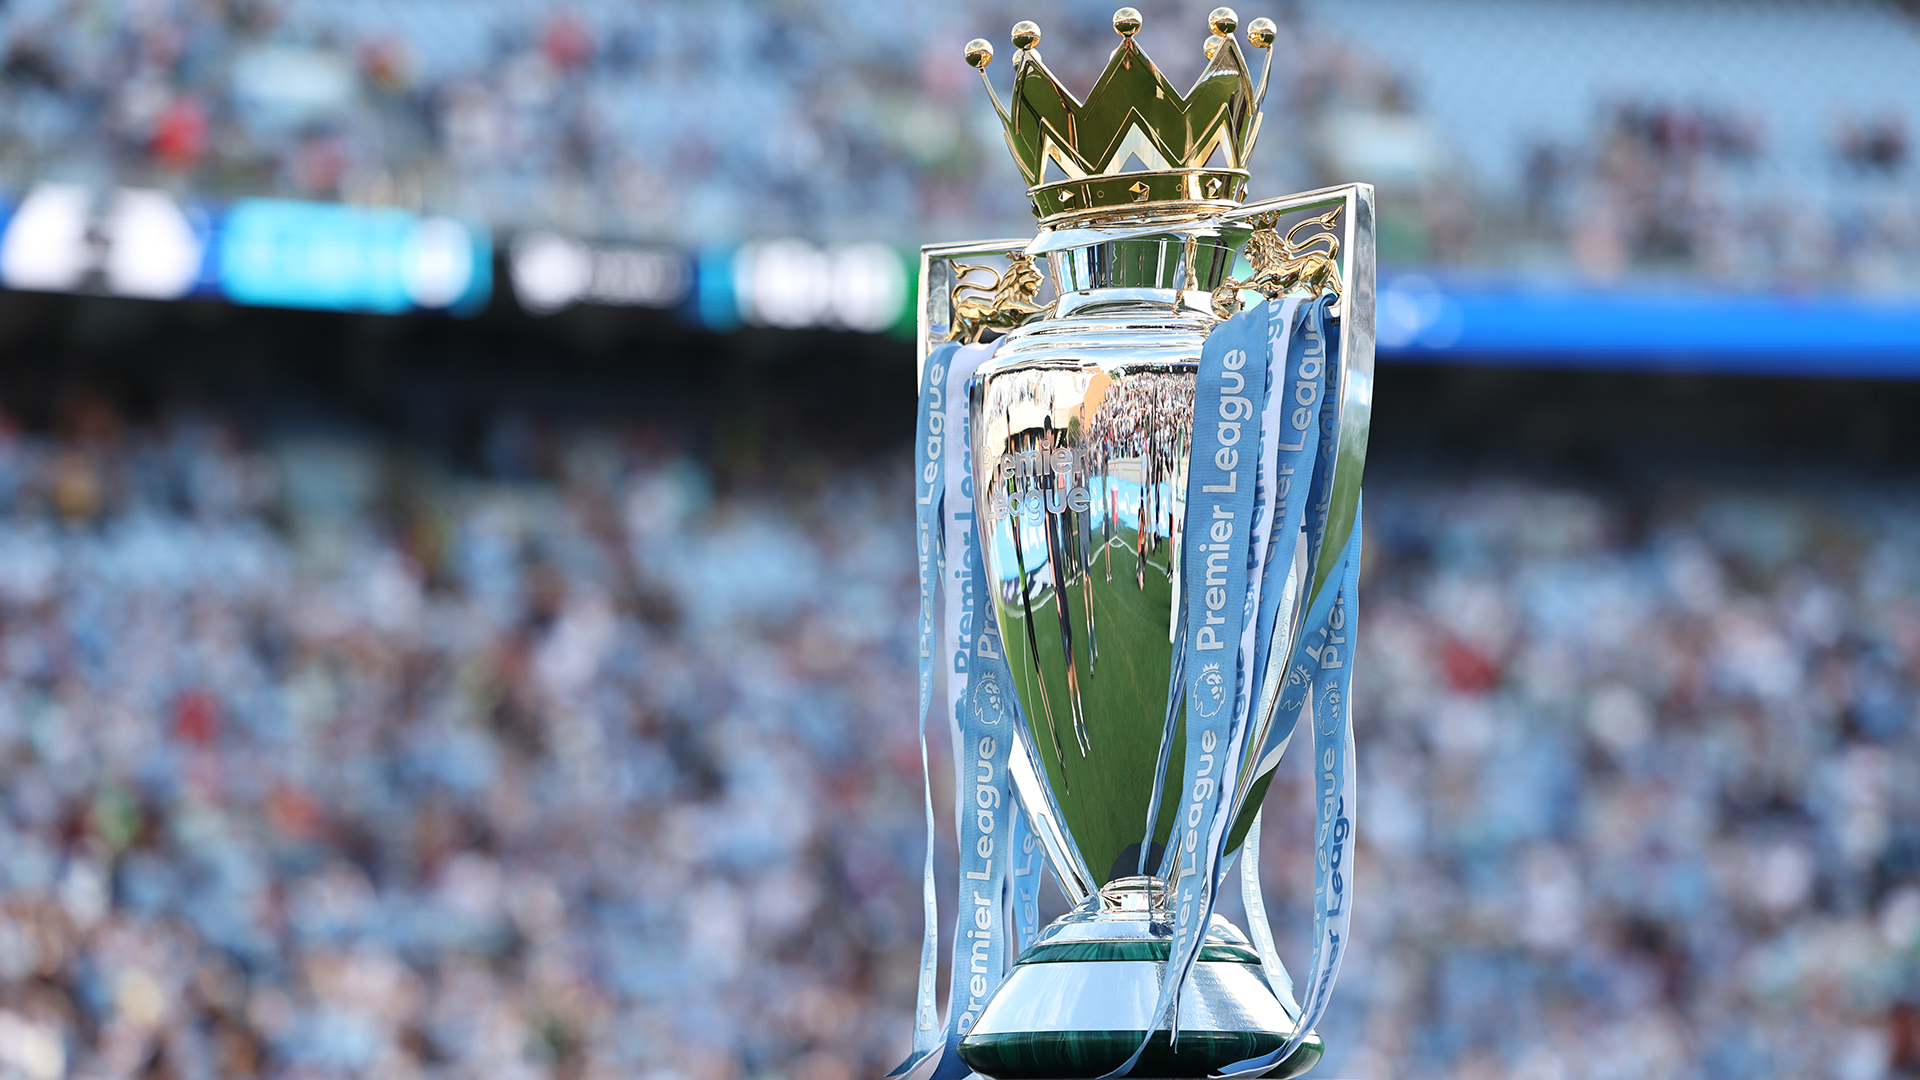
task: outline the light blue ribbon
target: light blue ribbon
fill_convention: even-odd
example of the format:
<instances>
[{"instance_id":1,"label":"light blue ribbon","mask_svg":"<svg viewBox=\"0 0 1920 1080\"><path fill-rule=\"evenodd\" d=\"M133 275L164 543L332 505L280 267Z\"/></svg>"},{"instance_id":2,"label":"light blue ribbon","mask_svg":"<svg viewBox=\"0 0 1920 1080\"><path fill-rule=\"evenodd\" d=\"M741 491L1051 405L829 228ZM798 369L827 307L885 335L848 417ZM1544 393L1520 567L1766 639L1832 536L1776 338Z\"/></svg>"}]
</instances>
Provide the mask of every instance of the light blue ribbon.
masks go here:
<instances>
[{"instance_id":1,"label":"light blue ribbon","mask_svg":"<svg viewBox=\"0 0 1920 1080\"><path fill-rule=\"evenodd\" d=\"M1324 433L1329 397L1327 387L1334 380L1329 361L1336 353L1330 349L1325 316L1331 297L1301 304L1293 314L1294 331L1284 339L1286 361L1279 373L1275 481L1267 486L1277 523L1271 534L1265 566L1269 577L1262 590L1256 645L1254 701L1264 700L1270 656L1286 579L1294 565L1295 554L1308 506L1314 502L1315 485L1330 474L1333 443ZM1308 538L1309 573L1320 542L1318 534ZM1259 754L1248 757L1257 763L1277 740L1270 738ZM1283 345L1278 334L1270 334L1270 345Z\"/></svg>"},{"instance_id":2,"label":"light blue ribbon","mask_svg":"<svg viewBox=\"0 0 1920 1080\"><path fill-rule=\"evenodd\" d=\"M1196 383L1188 487L1180 555L1186 624L1183 668L1187 739L1184 778L1168 852L1173 919L1169 967L1151 1016L1163 1017L1177 1047L1179 994L1200 951L1211 916L1236 770L1235 751L1247 712L1245 666L1253 659L1247 646L1249 572L1259 553L1254 546L1256 495L1267 392L1269 305L1260 305L1216 327L1204 345ZM1159 1031L1151 1028L1131 1057L1108 1077L1130 1073Z\"/></svg>"},{"instance_id":3,"label":"light blue ribbon","mask_svg":"<svg viewBox=\"0 0 1920 1080\"><path fill-rule=\"evenodd\" d=\"M933 877L933 788L927 784L927 857L922 874L922 940L912 1053L888 1076L901 1076L930 1063L932 1080L954 1080L968 1074L957 1047L1005 977L1008 928L1007 880L1020 816L1006 767L1021 716L987 602L989 582L973 517L972 439L968 430L967 381L994 348L947 344L928 356L922 383L914 459L920 578L920 765L927 783L927 721L932 716L936 657L946 660L948 730L954 743L954 825L960 841L960 888L956 889L947 1022L939 1023L934 991L939 969L939 903ZM935 631L936 605L945 608L945 625Z\"/></svg>"},{"instance_id":4,"label":"light blue ribbon","mask_svg":"<svg viewBox=\"0 0 1920 1080\"><path fill-rule=\"evenodd\" d=\"M1263 1071L1289 1056L1323 1015L1344 950L1349 914L1353 821L1352 738L1346 702L1350 681L1360 534L1357 509L1354 529L1333 579L1340 584L1311 597L1281 687L1274 729L1248 762L1263 761L1286 744L1301 709L1313 693L1316 769L1325 813L1316 837L1316 939L1305 1005L1295 1001L1293 984L1273 945L1258 877L1258 817L1242 850L1242 886L1263 968L1283 1007L1297 1026L1282 1050L1229 1068L1234 1076ZM1303 530L1309 576L1325 541L1336 452L1338 415L1337 326L1329 318L1332 297L1305 303L1275 302L1267 305L1266 352L1286 357L1272 372L1265 404L1276 411L1262 427L1267 440L1251 521L1264 524L1264 549L1246 552L1247 575L1237 585L1246 601L1242 621L1252 618L1250 656L1242 655L1230 739L1214 738L1237 752L1250 724L1248 709L1265 695L1270 651ZM1176 895L1174 946L1156 1015L1164 1019L1177 1045L1177 999L1202 944L1216 888L1224 876L1228 798L1222 797L1211 818L1213 848L1204 861L1208 872L1193 887L1206 901L1183 936L1179 905L1189 895L1184 888ZM1210 492L1190 490L1185 534L1187 609L1179 633L1187 636L1210 587L1194 556L1212 555L1194 526L1211 522ZM1189 669L1199 651L1190 644L1175 657L1175 684L1187 688L1189 763L1207 735L1193 724L1193 687L1208 672ZM1196 872L1183 846L1190 813L1176 822L1175 843L1160 868L1161 876ZM1241 316L1217 329L1207 346L1240 344L1257 320ZM1204 456L1220 447L1201 443L1201 399L1197 391L1195 443L1190 485L1199 485ZM1163 784L1177 712L1169 708L1154 791ZM1130 1060L1108 1076L1124 1075L1137 1064L1145 1042ZM1198 770L1190 764L1184 795L1191 800ZM1157 796L1147 822L1147 846L1157 814Z\"/></svg>"},{"instance_id":5,"label":"light blue ribbon","mask_svg":"<svg viewBox=\"0 0 1920 1080\"><path fill-rule=\"evenodd\" d=\"M1005 977L1010 922L1017 913L1007 882L1022 824L1007 766L1022 721L989 603L989 580L975 519L967 383L975 369L992 354L992 346L942 347L928 357L922 388L916 457L917 513L921 551L921 727L923 780L930 779L925 739L935 683L935 659L942 659L956 771L956 827L960 857L948 1011L944 1025L935 1022L938 938L937 901L932 864L934 834L930 787L927 799L928 857L923 874L923 943L913 1053L889 1075L900 1076L928 1065L930 1080L957 1080L969 1073L957 1049ZM937 605L944 616L936 645L932 618ZM1037 924L1037 894L1031 915Z\"/></svg>"},{"instance_id":6,"label":"light blue ribbon","mask_svg":"<svg viewBox=\"0 0 1920 1080\"><path fill-rule=\"evenodd\" d=\"M1324 1013L1344 953L1350 917L1354 804L1350 688L1361 530L1358 515L1329 587L1311 597L1283 679L1271 734L1255 754L1245 754L1252 708L1265 696L1271 644L1304 527L1308 568L1315 566L1327 533L1338 416L1337 329L1323 300L1270 302L1229 320L1208 336L1198 380L1172 681L1141 860L1144 869L1179 714L1188 716L1186 773L1175 830L1159 872L1174 883L1174 933L1168 971L1156 1008L1177 1046L1179 994L1197 959L1224 872L1235 768L1264 760L1285 745L1303 708L1313 716L1317 800L1315 944L1303 1003L1274 949L1258 878L1259 816L1242 849L1242 887L1263 969L1296 1028L1288 1043L1272 1054L1231 1065L1222 1075L1262 1073L1291 1054ZM1033 749L1000 645L971 490L971 442L962 388L990 347L960 354L949 344L927 358L916 437L916 523L921 575L920 700L923 782L930 777L925 741L934 690L934 657L951 657L947 678L956 756L956 797L961 860L948 1020L937 1021L937 903L933 871L934 817L929 783L926 804L928 853L923 875L924 933L913 1051L890 1077L931 1064L932 1080L958 1080L968 1072L956 1049L1005 976L1009 923L1016 955L1037 939L1039 878L1045 861L1008 780L1006 764L1015 737ZM1108 1077L1129 1073L1157 1032L1151 1030L1130 1059ZM945 595L946 633L935 633L935 604Z\"/></svg>"},{"instance_id":7,"label":"light blue ribbon","mask_svg":"<svg viewBox=\"0 0 1920 1080\"><path fill-rule=\"evenodd\" d=\"M1305 994L1292 1036L1277 1051L1225 1067L1221 1076L1257 1075L1287 1059L1324 1014L1344 954L1351 909L1351 859L1356 818L1349 693L1352 673L1352 645L1358 630L1357 584L1362 538L1360 506L1356 504L1352 529L1339 564L1320 593L1311 597L1280 688L1273 727L1257 760L1264 760L1289 741L1302 709L1312 700L1316 789L1315 936ZM1309 500L1313 515L1306 521L1308 575L1317 563L1328 529L1337 439L1339 385L1332 358L1337 356L1338 327L1327 319L1330 297L1303 308L1301 328L1289 350L1289 372L1296 381L1312 373L1318 355L1325 388L1318 411L1320 433ZM1288 426L1297 430L1300 417L1296 414Z\"/></svg>"},{"instance_id":8,"label":"light blue ribbon","mask_svg":"<svg viewBox=\"0 0 1920 1080\"><path fill-rule=\"evenodd\" d=\"M1009 878L1009 890L1015 938L1015 956L1023 955L1039 935L1038 904L1041 880L1047 865L1043 849L1026 814L1022 812L1012 815L1013 830L1009 846L1013 863Z\"/></svg>"},{"instance_id":9,"label":"light blue ribbon","mask_svg":"<svg viewBox=\"0 0 1920 1080\"><path fill-rule=\"evenodd\" d=\"M1362 531L1358 509L1339 572L1339 588L1314 607L1288 670L1280 704L1283 716L1296 717L1311 694L1316 800L1314 941L1305 996L1292 1036L1278 1050L1222 1068L1220 1076L1258 1075L1287 1059L1323 1015L1346 950L1352 903L1352 852L1355 840L1356 812L1353 741L1349 695L1358 618L1357 591Z\"/></svg>"},{"instance_id":10,"label":"light blue ribbon","mask_svg":"<svg viewBox=\"0 0 1920 1080\"><path fill-rule=\"evenodd\" d=\"M1278 415L1263 418L1262 473L1256 495L1256 521L1274 521L1272 528L1263 528L1267 543L1249 572L1260 574L1259 604L1248 692L1251 703L1263 702L1270 645L1309 499L1310 480L1321 452L1316 423L1324 396L1327 350L1316 319L1329 301L1302 304L1297 298L1268 302L1267 345L1269 355L1286 355L1286 364L1268 367L1265 409L1277 410ZM1150 847L1184 688L1185 618L1179 624L1168 703L1142 851ZM1164 877L1171 869L1170 854L1157 871Z\"/></svg>"},{"instance_id":11,"label":"light blue ribbon","mask_svg":"<svg viewBox=\"0 0 1920 1080\"><path fill-rule=\"evenodd\" d=\"M919 967L912 1050L888 1077L904 1076L943 1045L936 998L938 955L938 905L934 868L936 828L927 744L927 727L934 687L933 660L936 648L935 607L943 532L941 514L945 489L946 378L948 366L959 345L948 342L929 353L923 368L916 422L915 477L916 544L919 580L918 654L919 662L918 720L925 812L926 852L923 873L923 942Z\"/></svg>"},{"instance_id":12,"label":"light blue ribbon","mask_svg":"<svg viewBox=\"0 0 1920 1080\"><path fill-rule=\"evenodd\" d=\"M957 784L961 809L958 832L960 871L946 1053L932 1074L933 1080L956 1080L972 1071L958 1058L958 1043L972 1028L1004 978L1007 960L1009 868L1019 856L1020 832L1024 815L1014 799L1007 766L1021 716L994 620L979 618L971 647L958 655L950 678L965 678L965 691L957 706L961 736ZM986 598L987 576L976 543L969 546L963 572L971 576L973 596Z\"/></svg>"},{"instance_id":13,"label":"light blue ribbon","mask_svg":"<svg viewBox=\"0 0 1920 1080\"><path fill-rule=\"evenodd\" d=\"M947 426L955 441L955 470L947 475L947 632L951 660L947 686L959 735L955 753L959 877L945 1052L931 1080L959 1080L972 1072L958 1056L959 1042L976 1023L1005 976L1008 943L1007 876L1014 852L1014 823L1022 815L1013 798L1008 766L1019 722L1017 700L990 605L990 582L975 516L972 443L966 383L994 349L990 346L966 348L956 355L948 373Z\"/></svg>"}]
</instances>

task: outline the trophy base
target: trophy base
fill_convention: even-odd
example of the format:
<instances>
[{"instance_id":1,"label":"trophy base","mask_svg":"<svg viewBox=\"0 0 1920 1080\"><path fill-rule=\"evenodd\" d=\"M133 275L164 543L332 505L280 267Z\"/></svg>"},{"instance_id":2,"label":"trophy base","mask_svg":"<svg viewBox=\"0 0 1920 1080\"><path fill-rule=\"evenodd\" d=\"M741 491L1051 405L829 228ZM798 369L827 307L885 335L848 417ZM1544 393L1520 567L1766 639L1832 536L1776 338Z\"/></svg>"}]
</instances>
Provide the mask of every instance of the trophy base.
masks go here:
<instances>
[{"instance_id":1,"label":"trophy base","mask_svg":"<svg viewBox=\"0 0 1920 1080\"><path fill-rule=\"evenodd\" d=\"M1000 1080L1098 1077L1123 1064L1147 1035L1143 1029L1110 1031L1040 1032L1005 1033L962 1042L961 1057L974 1072ZM1286 1038L1269 1032L1181 1032L1177 1051L1163 1030L1144 1052L1129 1077L1192 1078L1211 1076L1219 1067L1278 1050ZM1263 1077L1297 1077L1313 1067L1323 1054L1316 1038L1301 1046L1285 1061Z\"/></svg>"},{"instance_id":2,"label":"trophy base","mask_svg":"<svg viewBox=\"0 0 1920 1080\"><path fill-rule=\"evenodd\" d=\"M977 1073L1000 1080L1057 1080L1100 1077L1123 1064L1145 1038L1166 972L1170 935L1164 885L1153 878L1119 878L1046 929L1033 947L1029 948L958 1047L961 1059ZM1127 1076L1165 1078L1207 1077L1227 1065L1279 1049L1293 1033L1294 1023L1267 981L1254 949L1237 929L1216 914L1180 1001L1178 1044L1160 1030ZM1290 1056L1263 1075L1278 1078L1298 1077L1319 1062L1325 1046L1311 1033Z\"/></svg>"}]
</instances>

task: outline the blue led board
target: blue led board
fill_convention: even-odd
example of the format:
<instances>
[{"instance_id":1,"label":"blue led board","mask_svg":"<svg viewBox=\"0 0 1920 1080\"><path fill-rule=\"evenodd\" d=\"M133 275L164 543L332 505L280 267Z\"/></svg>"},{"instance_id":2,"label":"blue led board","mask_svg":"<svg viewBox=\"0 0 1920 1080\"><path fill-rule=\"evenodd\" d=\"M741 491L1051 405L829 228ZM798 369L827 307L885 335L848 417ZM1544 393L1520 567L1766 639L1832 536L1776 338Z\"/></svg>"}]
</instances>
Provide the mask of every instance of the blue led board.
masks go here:
<instances>
[{"instance_id":1,"label":"blue led board","mask_svg":"<svg viewBox=\"0 0 1920 1080\"><path fill-rule=\"evenodd\" d=\"M485 233L445 218L426 218L402 211L293 201L260 199L235 202L217 227L217 275L220 291L233 302L252 305L394 314L423 309L468 313L483 306L491 290L491 244Z\"/></svg>"},{"instance_id":2,"label":"blue led board","mask_svg":"<svg viewBox=\"0 0 1920 1080\"><path fill-rule=\"evenodd\" d=\"M1379 295L1379 354L1386 360L1436 363L1478 363L1594 369L1661 370L1732 374L1920 378L1920 298L1801 295L1732 295L1683 290L1662 292L1538 291L1438 284L1424 275L1387 276Z\"/></svg>"}]
</instances>

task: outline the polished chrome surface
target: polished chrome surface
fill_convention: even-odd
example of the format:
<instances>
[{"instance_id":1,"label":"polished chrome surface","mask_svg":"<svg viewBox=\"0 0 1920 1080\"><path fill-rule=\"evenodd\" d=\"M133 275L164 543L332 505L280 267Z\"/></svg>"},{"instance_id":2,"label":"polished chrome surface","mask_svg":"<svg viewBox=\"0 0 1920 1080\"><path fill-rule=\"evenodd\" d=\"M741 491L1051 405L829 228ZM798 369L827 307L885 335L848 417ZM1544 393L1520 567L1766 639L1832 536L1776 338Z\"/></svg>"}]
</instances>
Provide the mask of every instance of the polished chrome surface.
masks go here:
<instances>
[{"instance_id":1,"label":"polished chrome surface","mask_svg":"<svg viewBox=\"0 0 1920 1080\"><path fill-rule=\"evenodd\" d=\"M1099 1030L1146 1030L1156 1026L1153 1013L1166 967L1163 961L1102 961L1017 965L968 1034L989 1035L1010 1032ZM1179 1027L1183 1031L1268 1031L1289 1035L1294 1026L1256 966L1242 963L1202 961L1196 964L1179 1002Z\"/></svg>"},{"instance_id":2,"label":"polished chrome surface","mask_svg":"<svg viewBox=\"0 0 1920 1080\"><path fill-rule=\"evenodd\" d=\"M1094 885L1106 882L1124 849L1142 837L1170 679L1176 550L1184 513L1193 380L1204 338L1216 321L1176 291L1186 267L1150 259L1103 261L1069 250L1051 256L1056 272L1096 264L1120 289L1062 291L1061 313L1010 333L974 383L975 488L996 612L1041 774L1082 862L1074 872ZM1168 798L1161 835L1170 830L1175 799ZM1159 241L1129 241L1158 251ZM1178 761L1168 781L1179 784Z\"/></svg>"},{"instance_id":3,"label":"polished chrome surface","mask_svg":"<svg viewBox=\"0 0 1920 1080\"><path fill-rule=\"evenodd\" d=\"M1164 882L1154 877L1134 875L1115 879L1049 925L1036 940L1036 945L1064 942L1143 940L1170 940L1168 893ZM1229 923L1216 916L1209 932L1209 939L1244 945L1248 939Z\"/></svg>"},{"instance_id":4,"label":"polished chrome surface","mask_svg":"<svg viewBox=\"0 0 1920 1080\"><path fill-rule=\"evenodd\" d=\"M1155 877L1135 875L1115 879L1081 901L1042 931L1035 944L1096 941L1170 940L1168 893L1164 882ZM1210 925L1208 941L1238 945L1249 945L1249 939L1228 921L1216 915Z\"/></svg>"},{"instance_id":5,"label":"polished chrome surface","mask_svg":"<svg viewBox=\"0 0 1920 1080\"><path fill-rule=\"evenodd\" d=\"M1064 892L1076 902L1096 892L1098 887L1086 870L1069 833L1059 818L1059 812L1024 738L1011 741L1009 760L1009 776L1027 811L1029 821Z\"/></svg>"},{"instance_id":6,"label":"polished chrome surface","mask_svg":"<svg viewBox=\"0 0 1920 1080\"><path fill-rule=\"evenodd\" d=\"M1157 960L1093 960L1019 964L968 1034L1038 1031L1144 1030L1156 1025L1153 1013L1167 964ZM1180 1001L1179 1024L1181 1031L1270 1031L1288 1035L1294 1026L1257 964L1204 960L1198 963ZM1153 878L1135 876L1116 879L1045 929L1037 945L1067 942L1169 942L1172 932L1165 884ZM1247 946L1247 936L1216 914L1208 925L1207 944Z\"/></svg>"},{"instance_id":7,"label":"polished chrome surface","mask_svg":"<svg viewBox=\"0 0 1920 1080\"><path fill-rule=\"evenodd\" d=\"M972 384L976 506L995 590L994 603L1030 734L1015 782L1027 806L1042 808L1035 825L1070 897L1078 902L1114 876L1135 872L1161 734L1171 667L1194 372L1224 284L1259 278L1259 267L1235 259L1254 233L1290 229L1296 250L1317 235L1341 258L1333 276L1347 287L1339 305L1341 414L1331 520L1346 522L1357 491L1371 401L1373 250L1371 189L1351 184L1205 216L1163 207L1102 229L1085 223L1043 232L1025 250L1045 255L1055 298L1045 314L1009 332ZM1269 694L1256 707L1247 754L1236 779L1232 846L1238 843L1283 747L1268 745L1275 699ZM1277 626L1276 660L1287 656L1297 622L1347 538L1338 524L1317 566L1300 565L1287 586L1289 616ZM1163 797L1153 839L1164 843L1176 799ZM1183 743L1176 739L1166 785L1175 786L1182 771ZM1323 230L1300 238L1302 222Z\"/></svg>"},{"instance_id":8,"label":"polished chrome surface","mask_svg":"<svg viewBox=\"0 0 1920 1080\"><path fill-rule=\"evenodd\" d=\"M1185 231L1099 241L1049 252L1055 286L1063 299L1075 295L1087 296L1098 290L1124 289L1203 290L1210 292L1219 285L1238 254L1231 236L1203 236Z\"/></svg>"}]
</instances>

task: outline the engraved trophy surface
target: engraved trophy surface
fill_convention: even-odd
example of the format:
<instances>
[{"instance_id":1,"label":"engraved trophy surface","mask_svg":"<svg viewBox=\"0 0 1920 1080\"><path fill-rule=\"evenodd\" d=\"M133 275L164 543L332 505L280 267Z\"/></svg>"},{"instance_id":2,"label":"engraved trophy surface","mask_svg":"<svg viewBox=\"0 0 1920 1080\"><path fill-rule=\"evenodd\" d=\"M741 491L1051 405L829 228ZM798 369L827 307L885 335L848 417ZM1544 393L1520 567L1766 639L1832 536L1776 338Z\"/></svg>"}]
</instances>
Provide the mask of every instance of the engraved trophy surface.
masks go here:
<instances>
[{"instance_id":1,"label":"engraved trophy surface","mask_svg":"<svg viewBox=\"0 0 1920 1080\"><path fill-rule=\"evenodd\" d=\"M1169 709L1196 376L1206 335L1247 300L1336 295L1338 415L1329 520L1351 521L1364 455L1373 350L1373 212L1371 187L1355 184L1242 206L1268 72L1255 85L1226 8L1209 16L1208 64L1192 90L1179 93L1134 43L1140 15L1123 7L1113 20L1122 42L1085 104L1063 89L1038 56L1039 28L1015 25L1014 89L1007 105L993 97L1041 222L1038 237L924 248L920 316L922 358L935 342L1005 335L970 383L975 502L995 614L1027 729L1013 750L1012 781L1073 910L1039 935L959 1045L963 1060L991 1077L1098 1076L1122 1064L1162 1020L1152 1014L1166 973L1170 934L1162 858L1179 809L1185 722L1174 740L1158 798L1153 790ZM1295 1013L1246 935L1216 914L1178 1006L1179 1043L1152 1042L1131 1075L1196 1076L1280 1048L1294 1031ZM1234 768L1228 851L1240 846L1281 754L1271 694L1252 710L1246 750ZM1275 652L1289 652L1306 596L1326 583L1324 565L1308 566L1302 541L1275 625ZM1321 1058L1320 1038L1312 1034L1267 1076L1298 1076ZM1259 18L1246 31L1256 49L1272 45L1274 24ZM985 77L992 47L973 41L966 58ZM1330 531L1320 562L1346 545Z\"/></svg>"}]
</instances>

